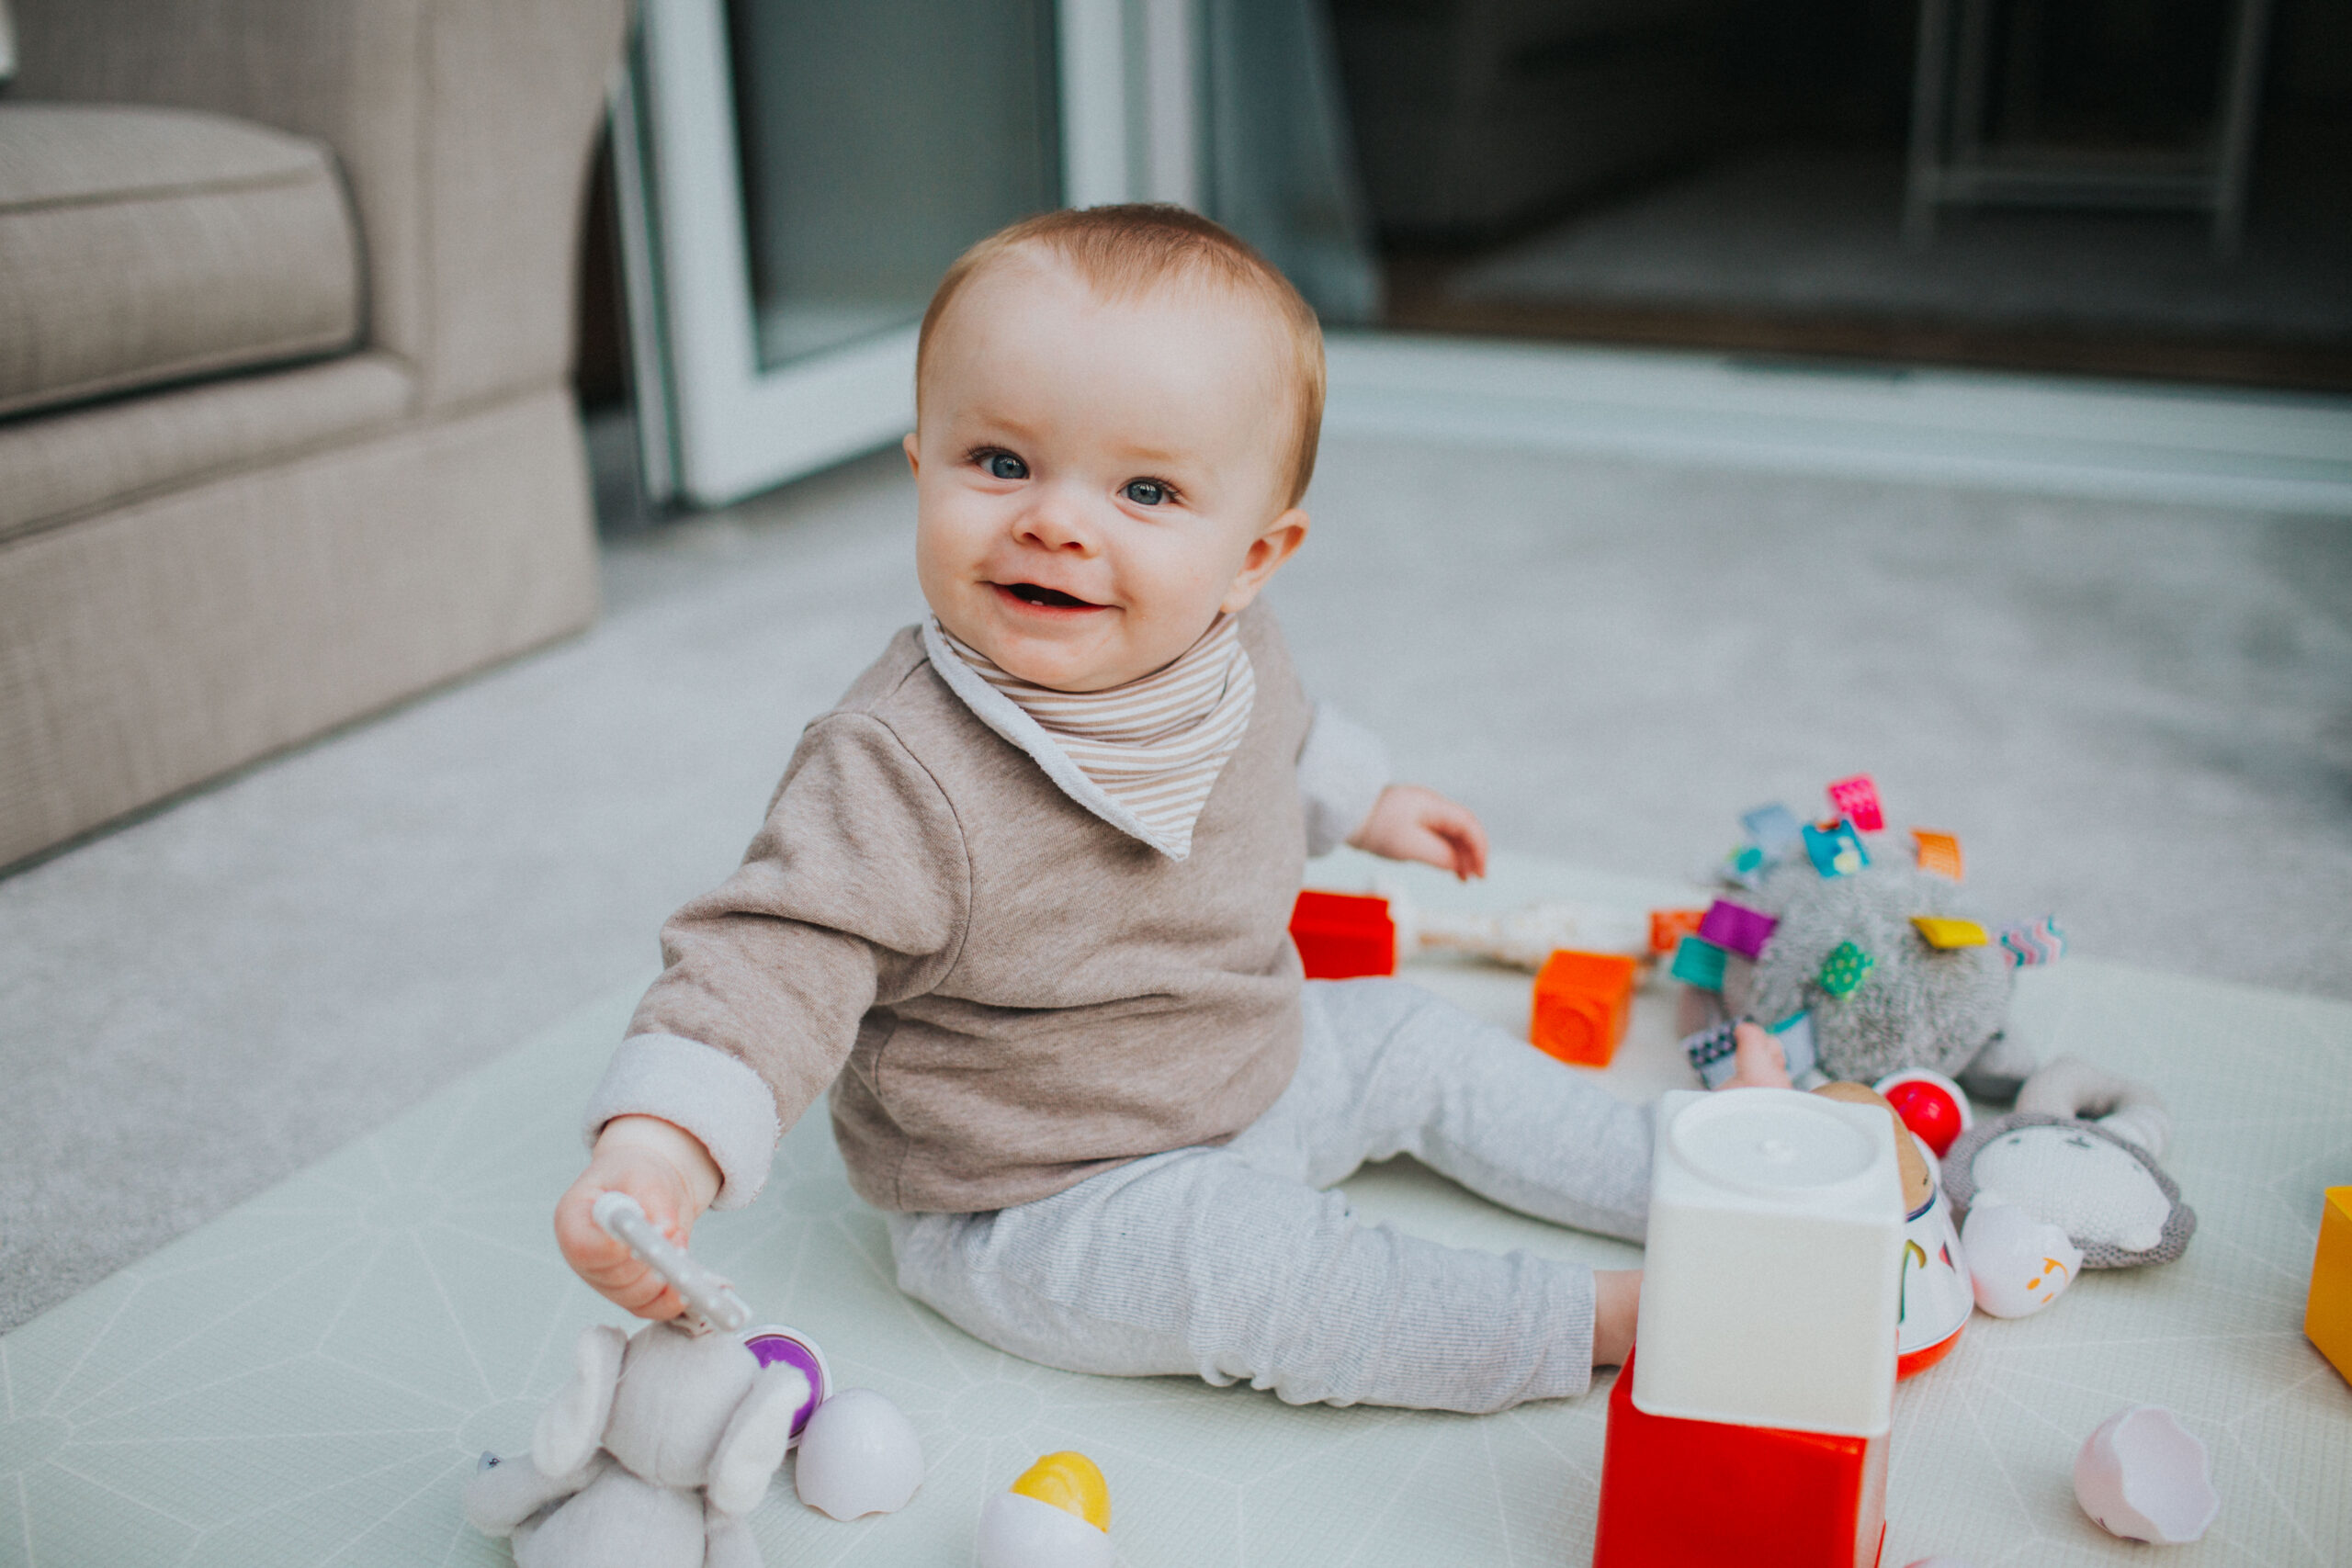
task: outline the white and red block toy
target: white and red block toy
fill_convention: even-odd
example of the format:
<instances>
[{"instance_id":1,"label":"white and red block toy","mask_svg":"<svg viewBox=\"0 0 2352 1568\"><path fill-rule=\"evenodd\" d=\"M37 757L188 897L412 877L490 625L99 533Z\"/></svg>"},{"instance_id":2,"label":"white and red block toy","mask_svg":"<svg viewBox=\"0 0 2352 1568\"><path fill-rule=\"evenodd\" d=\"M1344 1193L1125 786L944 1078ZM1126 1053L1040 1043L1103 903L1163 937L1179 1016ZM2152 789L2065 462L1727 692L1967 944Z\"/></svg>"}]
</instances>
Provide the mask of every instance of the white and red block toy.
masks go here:
<instances>
[{"instance_id":1,"label":"white and red block toy","mask_svg":"<svg viewBox=\"0 0 2352 1568\"><path fill-rule=\"evenodd\" d=\"M1659 1101L1637 1355L1620 1374L1611 1398L1594 1568L1874 1568L1883 1544L1884 1488L1905 1254L1905 1209L1893 1121L1883 1110L1783 1089L1746 1089L1707 1093L1672 1090Z\"/></svg>"}]
</instances>

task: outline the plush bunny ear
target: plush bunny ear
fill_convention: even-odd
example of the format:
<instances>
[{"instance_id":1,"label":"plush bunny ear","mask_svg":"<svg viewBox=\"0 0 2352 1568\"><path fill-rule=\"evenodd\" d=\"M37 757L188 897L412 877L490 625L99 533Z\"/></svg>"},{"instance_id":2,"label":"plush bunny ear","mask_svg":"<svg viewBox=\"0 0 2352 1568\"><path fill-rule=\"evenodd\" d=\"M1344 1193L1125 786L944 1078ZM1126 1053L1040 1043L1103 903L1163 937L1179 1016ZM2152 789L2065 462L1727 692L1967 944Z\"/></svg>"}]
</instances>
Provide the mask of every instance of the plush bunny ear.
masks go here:
<instances>
[{"instance_id":1,"label":"plush bunny ear","mask_svg":"<svg viewBox=\"0 0 2352 1568\"><path fill-rule=\"evenodd\" d=\"M533 1462L548 1476L565 1476L585 1463L600 1445L610 1413L627 1341L620 1330L609 1325L594 1325L583 1330L574 1345L572 1379L543 1410L535 1427L531 1451Z\"/></svg>"},{"instance_id":2,"label":"plush bunny ear","mask_svg":"<svg viewBox=\"0 0 2352 1568\"><path fill-rule=\"evenodd\" d=\"M706 1482L706 1497L710 1506L723 1514L741 1517L757 1505L784 1459L790 1442L794 1419L811 1391L807 1376L788 1363L779 1362L763 1367L731 1418L714 1452Z\"/></svg>"},{"instance_id":3,"label":"plush bunny ear","mask_svg":"<svg viewBox=\"0 0 2352 1568\"><path fill-rule=\"evenodd\" d=\"M2017 1099L2016 1110L2060 1116L2093 1119L2109 1131L2138 1145L2153 1157L2162 1157L2168 1144L2173 1123L2159 1097L2146 1085L2105 1072L2075 1057L2057 1057L2026 1080Z\"/></svg>"}]
</instances>

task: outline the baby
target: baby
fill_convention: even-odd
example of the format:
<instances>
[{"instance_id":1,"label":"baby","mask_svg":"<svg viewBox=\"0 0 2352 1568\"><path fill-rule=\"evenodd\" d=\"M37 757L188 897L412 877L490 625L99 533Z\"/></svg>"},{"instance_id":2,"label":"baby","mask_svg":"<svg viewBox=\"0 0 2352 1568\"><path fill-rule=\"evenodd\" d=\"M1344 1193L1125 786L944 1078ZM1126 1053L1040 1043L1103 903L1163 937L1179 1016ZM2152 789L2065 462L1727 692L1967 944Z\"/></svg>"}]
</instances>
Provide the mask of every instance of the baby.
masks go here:
<instances>
[{"instance_id":1,"label":"baby","mask_svg":"<svg viewBox=\"0 0 2352 1568\"><path fill-rule=\"evenodd\" d=\"M1651 1118L1502 1032L1397 981L1305 982L1285 926L1306 858L1340 843L1480 876L1487 840L1472 812L1428 790L1390 782L1378 742L1303 690L1261 589L1304 542L1325 378L1317 320L1281 275L1218 226L1173 208L1124 207L1043 215L982 242L949 269L922 323L917 371L917 571L932 618L900 633L835 707L808 726L741 869L664 926L664 963L586 1111L594 1158L557 1209L556 1232L571 1266L618 1305L656 1319L680 1310L675 1294L592 1224L598 1193L628 1191L680 1243L703 1210L752 1201L782 1134L828 1089L833 1130L855 1190L887 1213L900 1287L985 1341L1039 1362L1096 1373L1247 1380L1286 1399L1485 1411L1586 1390L1593 1367L1621 1363L1633 1338L1639 1274L1447 1247L1358 1223L1331 1187L1364 1163L1407 1152L1494 1201L1550 1221L1637 1240L1645 1226Z\"/></svg>"}]
</instances>

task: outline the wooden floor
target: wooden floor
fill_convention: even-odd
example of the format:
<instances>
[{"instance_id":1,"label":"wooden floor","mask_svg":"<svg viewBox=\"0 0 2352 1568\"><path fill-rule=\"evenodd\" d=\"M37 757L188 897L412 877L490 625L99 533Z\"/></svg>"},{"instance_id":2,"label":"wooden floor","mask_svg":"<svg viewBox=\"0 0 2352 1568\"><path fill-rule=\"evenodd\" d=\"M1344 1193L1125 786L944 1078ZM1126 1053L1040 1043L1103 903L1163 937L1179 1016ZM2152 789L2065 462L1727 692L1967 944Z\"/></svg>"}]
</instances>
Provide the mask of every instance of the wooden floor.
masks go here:
<instances>
[{"instance_id":1,"label":"wooden floor","mask_svg":"<svg viewBox=\"0 0 2352 1568\"><path fill-rule=\"evenodd\" d=\"M1447 297L1448 279L1473 258L1457 253L1396 251L1385 256L1389 299L1383 324L1407 331L1622 345L1686 348L1750 355L1890 366L1931 365L2127 379L2352 393L2352 345L2147 333L2006 329L1942 321L1863 316L1772 314L1748 310L1593 303L1468 301Z\"/></svg>"},{"instance_id":2,"label":"wooden floor","mask_svg":"<svg viewBox=\"0 0 2352 1568\"><path fill-rule=\"evenodd\" d=\"M1490 261L1566 222L1601 221L1738 159L1739 153L1720 153L1600 192L1467 244L1453 239L1393 237L1383 257L1388 294L1385 325L1419 332L1693 350L1868 366L1920 365L2335 393L2352 392L2352 333L2299 335L2289 328L2166 326L2151 314L2139 324L1970 321L1962 301L1905 316L1879 304L1778 303L1661 293L1655 300L1621 286L1583 295L1565 289L1549 297L1472 282ZM2257 162L2249 246L2322 244L2352 271L2352 209L2344 171L2352 167L2352 121L2302 116L2267 123ZM1722 186L1724 230L1690 235L1703 249L1736 242L1740 225L1757 223L1758 210L1736 199L1739 186ZM1759 265L1786 264L1788 237L1767 222L1757 233ZM1866 199L1899 199L1891 191ZM1992 284L2015 288L2013 276Z\"/></svg>"}]
</instances>

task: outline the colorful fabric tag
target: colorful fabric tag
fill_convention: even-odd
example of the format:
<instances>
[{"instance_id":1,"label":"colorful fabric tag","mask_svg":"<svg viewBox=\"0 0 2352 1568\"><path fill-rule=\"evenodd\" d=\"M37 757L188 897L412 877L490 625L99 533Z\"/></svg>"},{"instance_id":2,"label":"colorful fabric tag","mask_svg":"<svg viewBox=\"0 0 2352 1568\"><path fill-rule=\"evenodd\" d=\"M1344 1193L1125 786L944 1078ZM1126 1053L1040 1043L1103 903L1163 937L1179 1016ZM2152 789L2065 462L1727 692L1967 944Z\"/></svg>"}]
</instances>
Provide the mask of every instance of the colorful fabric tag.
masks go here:
<instances>
[{"instance_id":1,"label":"colorful fabric tag","mask_svg":"<svg viewBox=\"0 0 2352 1568\"><path fill-rule=\"evenodd\" d=\"M1735 1023L1726 1021L1689 1035L1682 1043L1682 1048L1705 1088L1711 1089L1719 1089L1733 1077L1736 1069L1735 1058Z\"/></svg>"},{"instance_id":2,"label":"colorful fabric tag","mask_svg":"<svg viewBox=\"0 0 2352 1568\"><path fill-rule=\"evenodd\" d=\"M1653 955L1662 955L1673 952L1682 936L1696 932L1703 920L1705 910L1694 908L1661 908L1649 911L1649 949Z\"/></svg>"},{"instance_id":3,"label":"colorful fabric tag","mask_svg":"<svg viewBox=\"0 0 2352 1568\"><path fill-rule=\"evenodd\" d=\"M1816 870L1825 877L1852 874L1869 865L1869 859L1852 822L1842 821L1827 826L1804 825L1801 830L1805 849Z\"/></svg>"},{"instance_id":4,"label":"colorful fabric tag","mask_svg":"<svg viewBox=\"0 0 2352 1568\"><path fill-rule=\"evenodd\" d=\"M1774 863L1758 845L1745 844L1732 850L1726 859L1723 870L1724 879L1739 886L1753 888Z\"/></svg>"},{"instance_id":5,"label":"colorful fabric tag","mask_svg":"<svg viewBox=\"0 0 2352 1568\"><path fill-rule=\"evenodd\" d=\"M1702 990L1718 991L1722 988L1726 961L1725 950L1694 935L1686 935L1679 942L1669 972L1671 976Z\"/></svg>"},{"instance_id":6,"label":"colorful fabric tag","mask_svg":"<svg viewBox=\"0 0 2352 1568\"><path fill-rule=\"evenodd\" d=\"M1914 829L1911 835L1917 847L1917 863L1922 871L1943 876L1955 883L1963 881L1963 861L1960 841L1955 836L1939 831Z\"/></svg>"},{"instance_id":7,"label":"colorful fabric tag","mask_svg":"<svg viewBox=\"0 0 2352 1568\"><path fill-rule=\"evenodd\" d=\"M1809 1010L1801 1010L1770 1026L1782 1049L1786 1069L1792 1080L1800 1079L1818 1068L1818 1055Z\"/></svg>"},{"instance_id":8,"label":"colorful fabric tag","mask_svg":"<svg viewBox=\"0 0 2352 1568\"><path fill-rule=\"evenodd\" d=\"M1837 813L1864 831L1881 831L1884 826L1880 797L1874 782L1870 775L1860 774L1831 783L1827 787L1827 795Z\"/></svg>"},{"instance_id":9,"label":"colorful fabric tag","mask_svg":"<svg viewBox=\"0 0 2352 1568\"><path fill-rule=\"evenodd\" d=\"M1695 933L1712 943L1752 959L1758 957L1778 923L1777 918L1724 899L1715 900L1708 909Z\"/></svg>"},{"instance_id":10,"label":"colorful fabric tag","mask_svg":"<svg viewBox=\"0 0 2352 1568\"><path fill-rule=\"evenodd\" d=\"M1976 921L1949 917L1917 916L1911 921L1929 946L1939 950L1950 950L1987 945L1990 939L1984 928Z\"/></svg>"},{"instance_id":11,"label":"colorful fabric tag","mask_svg":"<svg viewBox=\"0 0 2352 1568\"><path fill-rule=\"evenodd\" d=\"M1761 850L1768 860L1779 860L1796 848L1802 826L1796 817L1782 804L1776 802L1751 810L1742 815L1742 824L1754 844Z\"/></svg>"},{"instance_id":12,"label":"colorful fabric tag","mask_svg":"<svg viewBox=\"0 0 2352 1568\"><path fill-rule=\"evenodd\" d=\"M1817 983L1825 993L1835 998L1844 998L1860 989L1876 963L1871 955L1851 941L1841 942L1826 955L1818 973Z\"/></svg>"},{"instance_id":13,"label":"colorful fabric tag","mask_svg":"<svg viewBox=\"0 0 2352 1568\"><path fill-rule=\"evenodd\" d=\"M2045 966L2057 961L2065 952L2065 937L2052 916L2037 921L2015 922L2004 927L1999 940L2013 966L2022 968Z\"/></svg>"}]
</instances>

